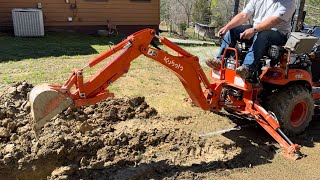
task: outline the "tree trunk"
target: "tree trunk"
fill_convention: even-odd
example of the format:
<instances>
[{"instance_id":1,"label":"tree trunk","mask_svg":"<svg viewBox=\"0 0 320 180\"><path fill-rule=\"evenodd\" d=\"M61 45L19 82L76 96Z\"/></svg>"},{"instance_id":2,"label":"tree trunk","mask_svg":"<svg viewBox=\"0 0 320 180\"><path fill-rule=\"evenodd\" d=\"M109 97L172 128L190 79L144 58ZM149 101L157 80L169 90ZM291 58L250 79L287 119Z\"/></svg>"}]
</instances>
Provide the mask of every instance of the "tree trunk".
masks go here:
<instances>
[{"instance_id":1,"label":"tree trunk","mask_svg":"<svg viewBox=\"0 0 320 180\"><path fill-rule=\"evenodd\" d=\"M294 16L294 22L293 31L296 32L300 31L302 29L303 25L304 12L305 0L299 0L298 3L295 15Z\"/></svg>"},{"instance_id":2,"label":"tree trunk","mask_svg":"<svg viewBox=\"0 0 320 180\"><path fill-rule=\"evenodd\" d=\"M233 17L237 15L238 13L240 0L235 0L234 2L234 6Z\"/></svg>"}]
</instances>

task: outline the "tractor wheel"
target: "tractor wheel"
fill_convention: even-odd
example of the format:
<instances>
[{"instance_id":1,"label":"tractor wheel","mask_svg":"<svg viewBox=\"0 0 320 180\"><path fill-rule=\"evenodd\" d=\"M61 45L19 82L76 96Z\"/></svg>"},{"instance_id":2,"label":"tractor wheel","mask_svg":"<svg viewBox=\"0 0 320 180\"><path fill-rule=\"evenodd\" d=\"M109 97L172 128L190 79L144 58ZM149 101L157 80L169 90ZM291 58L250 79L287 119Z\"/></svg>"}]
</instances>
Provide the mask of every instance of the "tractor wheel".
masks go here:
<instances>
[{"instance_id":1,"label":"tractor wheel","mask_svg":"<svg viewBox=\"0 0 320 180\"><path fill-rule=\"evenodd\" d=\"M267 98L267 103L265 103L265 108L270 111L274 113L279 121L280 126L283 131L289 136L296 135L302 133L309 124L312 119L314 112L314 100L309 90L305 87L301 85L293 85L276 92Z\"/></svg>"}]
</instances>

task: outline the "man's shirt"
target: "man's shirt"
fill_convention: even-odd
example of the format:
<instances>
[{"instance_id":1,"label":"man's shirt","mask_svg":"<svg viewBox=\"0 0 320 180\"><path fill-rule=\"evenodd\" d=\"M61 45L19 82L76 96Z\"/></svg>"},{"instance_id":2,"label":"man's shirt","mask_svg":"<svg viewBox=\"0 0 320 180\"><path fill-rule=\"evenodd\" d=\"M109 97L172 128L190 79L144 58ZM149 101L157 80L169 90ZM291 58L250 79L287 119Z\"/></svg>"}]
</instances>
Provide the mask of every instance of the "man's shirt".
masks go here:
<instances>
[{"instance_id":1,"label":"man's shirt","mask_svg":"<svg viewBox=\"0 0 320 180\"><path fill-rule=\"evenodd\" d=\"M249 15L253 15L254 26L258 24L271 17L277 17L283 20L283 22L282 22L275 27L273 28L279 30L281 33L286 34L290 32L291 30L291 22L295 8L295 0L250 0L249 2L242 12L243 12Z\"/></svg>"}]
</instances>

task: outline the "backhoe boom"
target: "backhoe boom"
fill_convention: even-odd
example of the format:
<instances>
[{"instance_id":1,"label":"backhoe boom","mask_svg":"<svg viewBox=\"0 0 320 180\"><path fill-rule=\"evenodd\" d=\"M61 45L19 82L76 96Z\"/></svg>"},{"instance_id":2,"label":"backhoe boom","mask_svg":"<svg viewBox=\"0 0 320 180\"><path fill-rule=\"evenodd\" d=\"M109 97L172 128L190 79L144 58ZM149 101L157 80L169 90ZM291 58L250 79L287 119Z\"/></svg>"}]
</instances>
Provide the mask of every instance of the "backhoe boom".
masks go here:
<instances>
[{"instance_id":1,"label":"backhoe boom","mask_svg":"<svg viewBox=\"0 0 320 180\"><path fill-rule=\"evenodd\" d=\"M42 103L40 106L45 108L32 108L37 109L31 113L33 113L35 124L36 124L35 129L37 130L41 129L45 122L53 118L56 114L61 112L67 108L66 106L86 106L94 104L113 95L106 89L110 84L114 82L124 74L127 73L130 67L130 63L142 54L160 63L172 71L180 80L190 97L196 105L205 110L209 110L211 106L210 101L203 92L201 85L202 82L208 93L213 91L209 90L211 86L200 65L197 57L192 55L168 40L166 38L157 36L155 30L150 29L146 29L138 32L128 37L128 38L91 61L82 69L75 69L71 74L67 82L61 86L53 86L49 85L46 92L51 89L54 94L51 98L62 101L52 104L50 99L45 100L43 99L38 100L34 98L32 104ZM83 77L83 72L87 66L91 68L121 50L120 54L111 60L88 80L89 81L84 82ZM154 38L158 38L161 43L179 54L178 56L174 56L163 50L150 47L151 42ZM71 92L71 87L75 87L76 89ZM68 105L59 106L59 104L66 104ZM40 127L37 122L42 122ZM66 101L70 103L62 103ZM56 113L49 113L53 111Z\"/></svg>"}]
</instances>

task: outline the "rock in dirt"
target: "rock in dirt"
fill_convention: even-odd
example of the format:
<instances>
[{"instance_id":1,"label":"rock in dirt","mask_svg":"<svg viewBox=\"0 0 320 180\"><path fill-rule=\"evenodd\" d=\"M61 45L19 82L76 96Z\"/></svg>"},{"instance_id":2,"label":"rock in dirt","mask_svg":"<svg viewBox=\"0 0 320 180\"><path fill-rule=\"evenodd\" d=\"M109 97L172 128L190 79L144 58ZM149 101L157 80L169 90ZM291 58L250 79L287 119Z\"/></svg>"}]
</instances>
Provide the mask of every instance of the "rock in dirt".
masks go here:
<instances>
[{"instance_id":1,"label":"rock in dirt","mask_svg":"<svg viewBox=\"0 0 320 180\"><path fill-rule=\"evenodd\" d=\"M11 153L6 154L3 158L4 162L7 163L11 162L12 158L12 157Z\"/></svg>"},{"instance_id":2,"label":"rock in dirt","mask_svg":"<svg viewBox=\"0 0 320 180\"><path fill-rule=\"evenodd\" d=\"M23 92L23 91L25 87L24 85L23 87L22 83L20 86L19 84L16 88L16 91L19 93Z\"/></svg>"},{"instance_id":3,"label":"rock in dirt","mask_svg":"<svg viewBox=\"0 0 320 180\"><path fill-rule=\"evenodd\" d=\"M17 91L16 87L11 87L7 90L7 94L10 95L15 95Z\"/></svg>"},{"instance_id":4,"label":"rock in dirt","mask_svg":"<svg viewBox=\"0 0 320 180\"><path fill-rule=\"evenodd\" d=\"M0 127L0 138L6 138L10 136L9 132L6 128Z\"/></svg>"},{"instance_id":5,"label":"rock in dirt","mask_svg":"<svg viewBox=\"0 0 320 180\"><path fill-rule=\"evenodd\" d=\"M9 132L13 132L17 127L17 123L13 121L12 122L8 122L7 124L7 128Z\"/></svg>"},{"instance_id":6,"label":"rock in dirt","mask_svg":"<svg viewBox=\"0 0 320 180\"><path fill-rule=\"evenodd\" d=\"M131 99L128 101L130 105L130 106L135 107L137 107L141 105L145 100L145 98L143 97L137 97L132 99Z\"/></svg>"},{"instance_id":7,"label":"rock in dirt","mask_svg":"<svg viewBox=\"0 0 320 180\"><path fill-rule=\"evenodd\" d=\"M86 114L93 114L94 112L94 110L91 106L86 108L85 107L84 112Z\"/></svg>"},{"instance_id":8,"label":"rock in dirt","mask_svg":"<svg viewBox=\"0 0 320 180\"><path fill-rule=\"evenodd\" d=\"M88 131L92 131L94 129L90 124L89 125L87 121L86 121L82 123L79 128L79 131L84 134L84 133Z\"/></svg>"},{"instance_id":9,"label":"rock in dirt","mask_svg":"<svg viewBox=\"0 0 320 180\"><path fill-rule=\"evenodd\" d=\"M14 150L15 145L13 144L7 144L4 149L5 152L8 153L12 153Z\"/></svg>"},{"instance_id":10,"label":"rock in dirt","mask_svg":"<svg viewBox=\"0 0 320 180\"><path fill-rule=\"evenodd\" d=\"M13 142L19 138L17 134L12 134L10 138L10 141Z\"/></svg>"},{"instance_id":11,"label":"rock in dirt","mask_svg":"<svg viewBox=\"0 0 320 180\"><path fill-rule=\"evenodd\" d=\"M80 161L80 165L83 166L87 166L89 163L88 159L86 157L82 157Z\"/></svg>"},{"instance_id":12,"label":"rock in dirt","mask_svg":"<svg viewBox=\"0 0 320 180\"><path fill-rule=\"evenodd\" d=\"M6 118L6 114L5 111L0 108L0 120L2 120Z\"/></svg>"},{"instance_id":13,"label":"rock in dirt","mask_svg":"<svg viewBox=\"0 0 320 180\"><path fill-rule=\"evenodd\" d=\"M64 167L60 167L54 170L51 174L51 176L56 177L62 175L71 175L75 172L76 168L75 166L62 166Z\"/></svg>"}]
</instances>

